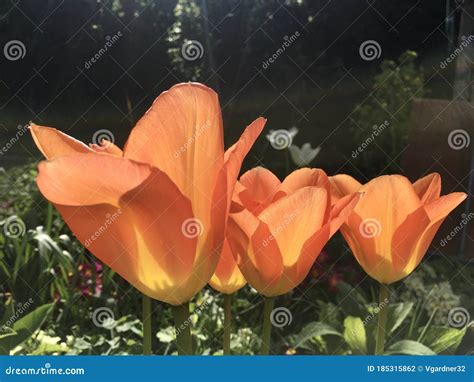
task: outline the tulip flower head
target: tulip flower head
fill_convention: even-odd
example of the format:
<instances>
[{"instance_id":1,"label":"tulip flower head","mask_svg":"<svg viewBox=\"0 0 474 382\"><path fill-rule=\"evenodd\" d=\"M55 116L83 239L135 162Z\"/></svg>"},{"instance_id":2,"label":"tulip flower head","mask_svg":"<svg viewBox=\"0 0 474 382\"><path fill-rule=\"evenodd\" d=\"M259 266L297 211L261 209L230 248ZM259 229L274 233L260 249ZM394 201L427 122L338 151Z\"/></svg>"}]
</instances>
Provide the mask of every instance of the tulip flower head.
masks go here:
<instances>
[{"instance_id":1,"label":"tulip flower head","mask_svg":"<svg viewBox=\"0 0 474 382\"><path fill-rule=\"evenodd\" d=\"M332 205L328 178L322 170L305 168L293 172L282 182L268 170L260 167L247 171L236 185L228 227L228 239L238 265L248 283L267 298L289 292L303 281L324 246L330 238L340 227L354 207L360 197L357 193L343 197L336 204Z\"/></svg>"},{"instance_id":2,"label":"tulip flower head","mask_svg":"<svg viewBox=\"0 0 474 382\"><path fill-rule=\"evenodd\" d=\"M466 197L466 193L456 192L441 197L441 180L439 174L433 173L412 183L405 177L398 175L382 176L374 179L363 185L349 175L337 175L330 178L333 197L336 200L344 195L359 191L363 196L345 223L341 228L341 232L359 263L367 274L381 283L390 284L406 277L418 266L440 226L449 213L459 205Z\"/></svg>"},{"instance_id":3,"label":"tulip flower head","mask_svg":"<svg viewBox=\"0 0 474 382\"><path fill-rule=\"evenodd\" d=\"M37 184L42 194L55 205L74 234L92 253L147 296L175 305L185 303L206 284L214 272L220 257L230 202L242 161L263 128L265 120L261 117L248 126L238 142L224 153L222 117L217 94L202 84L186 83L176 85L159 96L133 129L123 150L109 142L101 141L90 147L52 128L32 125L31 132L38 147L48 160L40 163Z\"/></svg>"}]
</instances>

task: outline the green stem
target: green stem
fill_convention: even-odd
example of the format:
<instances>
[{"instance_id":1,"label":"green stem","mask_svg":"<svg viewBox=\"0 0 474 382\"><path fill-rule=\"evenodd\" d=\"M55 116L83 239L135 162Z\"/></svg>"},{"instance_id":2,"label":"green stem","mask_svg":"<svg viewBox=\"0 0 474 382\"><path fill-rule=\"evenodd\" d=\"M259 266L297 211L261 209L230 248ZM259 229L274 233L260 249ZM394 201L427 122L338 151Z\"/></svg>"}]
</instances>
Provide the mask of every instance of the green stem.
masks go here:
<instances>
[{"instance_id":1,"label":"green stem","mask_svg":"<svg viewBox=\"0 0 474 382\"><path fill-rule=\"evenodd\" d=\"M379 308L380 310L378 315L377 332L376 340L375 355L382 355L384 352L384 346L386 330L386 326L388 310L388 304L390 293L389 285L385 284L380 284L379 301Z\"/></svg>"},{"instance_id":2,"label":"green stem","mask_svg":"<svg viewBox=\"0 0 474 382\"><path fill-rule=\"evenodd\" d=\"M438 310L438 308L434 308L434 309L428 321L424 327L422 331L417 340L417 342L422 342L423 339L433 320Z\"/></svg>"},{"instance_id":3,"label":"green stem","mask_svg":"<svg viewBox=\"0 0 474 382\"><path fill-rule=\"evenodd\" d=\"M231 330L232 314L231 310L232 294L224 294L224 324L223 347L223 351L224 355L230 355L230 344Z\"/></svg>"},{"instance_id":4,"label":"green stem","mask_svg":"<svg viewBox=\"0 0 474 382\"><path fill-rule=\"evenodd\" d=\"M172 310L175 323L176 338L178 351L179 355L193 355L192 347L191 324L189 310L189 305L190 304L186 303L181 305L176 306L172 306Z\"/></svg>"},{"instance_id":5,"label":"green stem","mask_svg":"<svg viewBox=\"0 0 474 382\"><path fill-rule=\"evenodd\" d=\"M271 316L272 311L274 306L275 298L273 297L264 297L264 308L263 319L262 338L262 342L260 354L263 355L268 355L270 352L271 330L272 329Z\"/></svg>"},{"instance_id":6,"label":"green stem","mask_svg":"<svg viewBox=\"0 0 474 382\"><path fill-rule=\"evenodd\" d=\"M152 346L151 323L151 301L150 297L146 296L147 295L142 294L142 309L143 331L143 355L152 355Z\"/></svg>"}]
</instances>

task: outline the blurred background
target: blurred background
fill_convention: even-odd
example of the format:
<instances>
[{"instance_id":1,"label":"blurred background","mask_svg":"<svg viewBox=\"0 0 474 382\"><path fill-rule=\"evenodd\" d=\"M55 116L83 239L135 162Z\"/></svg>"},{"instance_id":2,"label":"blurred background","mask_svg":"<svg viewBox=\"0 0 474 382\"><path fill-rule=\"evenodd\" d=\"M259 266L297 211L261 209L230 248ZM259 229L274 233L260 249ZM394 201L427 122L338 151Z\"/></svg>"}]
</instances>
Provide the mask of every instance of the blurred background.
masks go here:
<instances>
[{"instance_id":1,"label":"blurred background","mask_svg":"<svg viewBox=\"0 0 474 382\"><path fill-rule=\"evenodd\" d=\"M236 140L246 125L262 114L268 121L266 129L245 161L244 170L261 164L283 177L298 167L322 167L328 174L349 173L362 182L380 174L401 173L413 180L436 170L443 178L443 193L463 191L469 194L468 200L447 218L426 259L425 266L401 288L400 294L418 299L407 314L412 339L420 322L444 324L449 310L462 305L472 309L472 301L474 236L472 197L474 185L474 151L470 139L474 132L472 95L474 0L354 0L348 1L314 0L76 0L5 0L0 5L0 220L18 219L25 234L20 237L0 237L0 290L5 298L17 294L16 301L28 301L32 288L43 293L35 305L52 300L64 305L52 316L47 335L60 338L54 345L65 342L75 353L94 353L96 340L101 352L131 352L116 335L110 338L88 333L87 324L71 329L60 321L90 315L92 308L108 306L116 318L133 314L133 307L121 308L123 280L104 269L78 244L50 206L38 194L34 180L39 154L26 128L29 122L54 127L89 144L105 137L122 147L132 127L161 92L178 82L197 81L214 88L220 96L227 147ZM332 305L335 295L347 291L343 285L360 286L369 302L373 293L371 282L362 279L357 265L340 237L325 250L307 282L325 285L323 302ZM240 332L243 352L252 353L252 317L259 317L249 298L238 300L250 332ZM287 338L305 326L300 322L290 333L282 331L280 352L302 351ZM156 340L165 352L172 351L171 332L159 332ZM121 328L125 332L140 332L129 316ZM201 335L221 330L204 321ZM31 340L19 352L32 352L40 346ZM321 353L324 346L315 340L311 352ZM217 351L218 343L205 349L210 353ZM72 306L70 301L83 301L83 305ZM464 346L463 353L472 349L472 343Z\"/></svg>"}]
</instances>

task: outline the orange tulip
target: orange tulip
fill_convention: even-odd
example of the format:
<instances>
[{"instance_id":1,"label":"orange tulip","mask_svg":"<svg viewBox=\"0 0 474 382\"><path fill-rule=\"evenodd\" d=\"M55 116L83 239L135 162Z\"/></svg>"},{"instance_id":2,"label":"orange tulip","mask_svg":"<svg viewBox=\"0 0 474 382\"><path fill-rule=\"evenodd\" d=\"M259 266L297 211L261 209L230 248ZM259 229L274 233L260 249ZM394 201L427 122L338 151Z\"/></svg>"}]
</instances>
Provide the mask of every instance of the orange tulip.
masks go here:
<instances>
[{"instance_id":1,"label":"orange tulip","mask_svg":"<svg viewBox=\"0 0 474 382\"><path fill-rule=\"evenodd\" d=\"M223 294L231 294L242 288L247 282L240 271L234 258L227 238L224 243L221 256L215 272L209 282L212 287Z\"/></svg>"},{"instance_id":2,"label":"orange tulip","mask_svg":"<svg viewBox=\"0 0 474 382\"><path fill-rule=\"evenodd\" d=\"M322 170L305 168L293 172L282 182L269 171L263 168L255 168L243 174L236 186L228 228L228 238L239 267L248 283L266 297L271 297L287 293L302 282L324 246L330 238L340 227L359 199L358 193L344 197L331 207L330 188L328 178Z\"/></svg>"},{"instance_id":3,"label":"orange tulip","mask_svg":"<svg viewBox=\"0 0 474 382\"><path fill-rule=\"evenodd\" d=\"M208 281L214 272L220 257L230 202L242 161L263 128L265 120L261 117L248 126L238 142L224 153L222 117L217 94L202 84L186 83L177 85L160 95L132 131L123 150L106 142L90 147L54 129L35 125L31 126L32 135L38 147L48 160L40 163L37 184L42 194L55 205L75 235L97 257L147 296L175 305L189 301Z\"/></svg>"},{"instance_id":4,"label":"orange tulip","mask_svg":"<svg viewBox=\"0 0 474 382\"><path fill-rule=\"evenodd\" d=\"M401 175L381 176L374 179L363 185L348 175L337 175L330 178L333 196L336 199L350 193L359 191L364 195L349 217L346 224L341 227L341 232L349 245L357 260L367 274L381 283L388 284L395 282L409 275L418 266L440 226L449 213L454 209L466 198L466 194L461 192L453 193L440 197L441 187L441 180L439 174L433 173L413 183Z\"/></svg>"}]
</instances>

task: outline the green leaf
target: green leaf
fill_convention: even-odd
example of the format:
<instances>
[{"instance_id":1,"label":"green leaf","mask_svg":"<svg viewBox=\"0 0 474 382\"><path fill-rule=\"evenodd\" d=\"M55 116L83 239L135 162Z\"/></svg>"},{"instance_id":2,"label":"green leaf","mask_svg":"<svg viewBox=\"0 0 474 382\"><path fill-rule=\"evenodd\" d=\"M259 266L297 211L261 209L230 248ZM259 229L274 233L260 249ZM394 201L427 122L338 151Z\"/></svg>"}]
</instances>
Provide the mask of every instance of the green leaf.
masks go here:
<instances>
[{"instance_id":1,"label":"green leaf","mask_svg":"<svg viewBox=\"0 0 474 382\"><path fill-rule=\"evenodd\" d=\"M407 340L402 340L390 346L384 353L389 355L393 354L406 355L436 355L436 353L432 350L426 346L421 343L415 341Z\"/></svg>"},{"instance_id":2,"label":"green leaf","mask_svg":"<svg viewBox=\"0 0 474 382\"><path fill-rule=\"evenodd\" d=\"M17 334L15 335L4 337L0 339L0 353L4 354L8 354L10 350L11 350L26 340L37 330L38 330L52 311L54 306L54 303L43 305L21 318L14 323L12 328Z\"/></svg>"},{"instance_id":3,"label":"green leaf","mask_svg":"<svg viewBox=\"0 0 474 382\"><path fill-rule=\"evenodd\" d=\"M427 332L423 341L423 343L431 348L435 353L440 354L454 354L456 350L459 346L466 332L466 328L462 329L451 328L447 327L436 326L432 326Z\"/></svg>"},{"instance_id":4,"label":"green leaf","mask_svg":"<svg viewBox=\"0 0 474 382\"><path fill-rule=\"evenodd\" d=\"M331 335L342 336L337 330L330 326L321 322L311 322L302 329L300 333L296 335L292 342L293 347L297 348L303 345L307 341L315 337L327 335Z\"/></svg>"},{"instance_id":5,"label":"green leaf","mask_svg":"<svg viewBox=\"0 0 474 382\"><path fill-rule=\"evenodd\" d=\"M363 323L361 319L358 317L347 316L344 321L344 338L354 354L367 354L367 342L365 328Z\"/></svg>"},{"instance_id":6,"label":"green leaf","mask_svg":"<svg viewBox=\"0 0 474 382\"><path fill-rule=\"evenodd\" d=\"M411 311L413 307L413 303L412 302L408 303L402 303L390 304L388 307L387 328L388 333L393 333L403 322L407 317ZM385 307L378 307L382 309L387 309L386 305Z\"/></svg>"}]
</instances>

